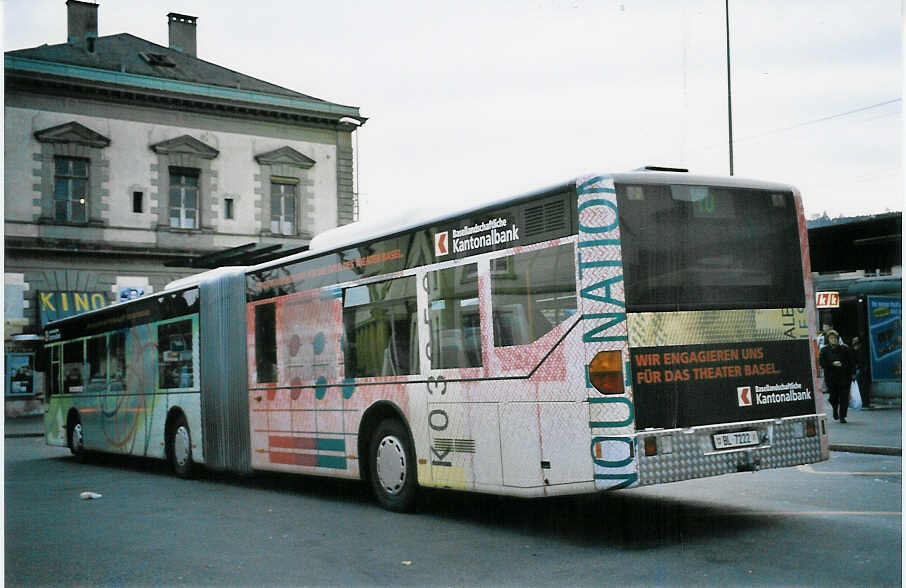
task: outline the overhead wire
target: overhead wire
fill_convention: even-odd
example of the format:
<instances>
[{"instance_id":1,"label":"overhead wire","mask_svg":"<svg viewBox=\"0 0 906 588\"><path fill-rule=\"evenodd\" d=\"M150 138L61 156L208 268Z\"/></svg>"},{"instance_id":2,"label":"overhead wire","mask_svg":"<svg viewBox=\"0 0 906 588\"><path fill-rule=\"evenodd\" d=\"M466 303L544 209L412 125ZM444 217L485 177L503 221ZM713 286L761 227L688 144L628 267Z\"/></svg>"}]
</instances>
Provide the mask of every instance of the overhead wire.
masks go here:
<instances>
[{"instance_id":1,"label":"overhead wire","mask_svg":"<svg viewBox=\"0 0 906 588\"><path fill-rule=\"evenodd\" d=\"M807 126L859 113L902 101L902 97L898 97L893 99L827 116L799 123L786 127L769 130L759 134L742 137L734 140L734 144L753 140L769 135L785 132ZM724 148L725 144L714 144L714 145L698 148L702 151L708 151L719 148ZM867 119L863 122L900 114L899 112L895 112L877 116Z\"/></svg>"},{"instance_id":2,"label":"overhead wire","mask_svg":"<svg viewBox=\"0 0 906 588\"><path fill-rule=\"evenodd\" d=\"M818 123L862 112L890 104L903 101L901 97L894 99L832 115L827 116L800 123L790 126L767 131L761 134L744 137L739 141L755 139L771 134L788 131Z\"/></svg>"}]
</instances>

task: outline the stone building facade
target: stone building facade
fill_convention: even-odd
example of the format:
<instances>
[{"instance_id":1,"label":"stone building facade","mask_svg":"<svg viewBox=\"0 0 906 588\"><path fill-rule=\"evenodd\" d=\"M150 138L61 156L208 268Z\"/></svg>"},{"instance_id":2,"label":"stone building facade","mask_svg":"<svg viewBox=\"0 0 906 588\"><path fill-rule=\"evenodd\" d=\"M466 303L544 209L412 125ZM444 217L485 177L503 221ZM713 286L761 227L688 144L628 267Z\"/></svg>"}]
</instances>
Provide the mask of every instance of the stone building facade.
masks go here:
<instances>
[{"instance_id":1,"label":"stone building facade","mask_svg":"<svg viewBox=\"0 0 906 588\"><path fill-rule=\"evenodd\" d=\"M298 250L319 232L354 221L356 205L353 181L353 133L365 121L356 107L332 103L271 84L196 57L196 17L169 13L169 48L126 34L98 37L98 4L69 0L67 42L5 53L5 164L4 168L6 415L13 416L40 412L42 383L36 380L34 366L42 325L48 320L118 302L122 298L159 292L171 281L198 272L197 258L230 251Z\"/></svg>"}]
</instances>

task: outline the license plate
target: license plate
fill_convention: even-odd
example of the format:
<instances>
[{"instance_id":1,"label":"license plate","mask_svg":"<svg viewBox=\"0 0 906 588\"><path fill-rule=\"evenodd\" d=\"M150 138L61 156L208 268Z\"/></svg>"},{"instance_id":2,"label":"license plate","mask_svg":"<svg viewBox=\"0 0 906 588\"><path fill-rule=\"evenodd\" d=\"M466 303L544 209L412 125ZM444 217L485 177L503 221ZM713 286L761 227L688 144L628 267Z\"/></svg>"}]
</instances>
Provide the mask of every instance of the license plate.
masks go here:
<instances>
[{"instance_id":1,"label":"license plate","mask_svg":"<svg viewBox=\"0 0 906 588\"><path fill-rule=\"evenodd\" d=\"M739 431L741 432L724 433L720 433L712 435L713 442L716 449L725 449L759 445L759 436L757 431Z\"/></svg>"}]
</instances>

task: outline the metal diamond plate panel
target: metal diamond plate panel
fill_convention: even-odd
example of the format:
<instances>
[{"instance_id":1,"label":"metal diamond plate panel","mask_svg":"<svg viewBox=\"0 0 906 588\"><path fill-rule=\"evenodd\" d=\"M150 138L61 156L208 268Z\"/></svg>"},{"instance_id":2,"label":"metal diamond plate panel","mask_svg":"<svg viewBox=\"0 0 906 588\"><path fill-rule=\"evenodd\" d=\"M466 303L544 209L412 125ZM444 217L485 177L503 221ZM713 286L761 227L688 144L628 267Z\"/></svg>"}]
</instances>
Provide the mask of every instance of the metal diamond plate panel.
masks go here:
<instances>
[{"instance_id":1,"label":"metal diamond plate panel","mask_svg":"<svg viewBox=\"0 0 906 588\"><path fill-rule=\"evenodd\" d=\"M712 443L712 435L719 432L740 430L739 425L731 429L726 426L699 428L690 433L679 430L639 435L639 485L650 485L745 471L785 467L822 461L822 444L820 436L808 437L804 434L805 426L808 421L816 422L816 416L802 418L758 422L745 425L746 430L757 430L765 440L757 447L717 451ZM644 438L657 436L659 451L671 451L652 456L644 456Z\"/></svg>"}]
</instances>

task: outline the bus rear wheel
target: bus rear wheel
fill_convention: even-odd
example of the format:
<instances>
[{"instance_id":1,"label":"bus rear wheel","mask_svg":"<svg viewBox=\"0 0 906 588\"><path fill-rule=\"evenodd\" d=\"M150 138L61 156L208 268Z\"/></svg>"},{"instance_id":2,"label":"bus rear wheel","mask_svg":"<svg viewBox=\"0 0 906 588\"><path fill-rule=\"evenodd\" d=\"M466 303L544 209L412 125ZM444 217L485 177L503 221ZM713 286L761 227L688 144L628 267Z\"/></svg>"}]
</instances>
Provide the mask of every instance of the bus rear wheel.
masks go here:
<instances>
[{"instance_id":1,"label":"bus rear wheel","mask_svg":"<svg viewBox=\"0 0 906 588\"><path fill-rule=\"evenodd\" d=\"M84 446L83 431L80 419L76 414L71 420L68 431L68 444L71 452L76 460L81 463L85 461L86 455L86 451Z\"/></svg>"},{"instance_id":2,"label":"bus rear wheel","mask_svg":"<svg viewBox=\"0 0 906 588\"><path fill-rule=\"evenodd\" d=\"M386 419L380 423L374 432L369 447L370 482L375 495L380 505L389 510L399 512L408 512L413 509L417 490L416 468L413 450L405 427L397 419Z\"/></svg>"},{"instance_id":3,"label":"bus rear wheel","mask_svg":"<svg viewBox=\"0 0 906 588\"><path fill-rule=\"evenodd\" d=\"M176 474L182 478L187 478L191 477L193 468L191 432L184 416L180 414L170 428L169 441L169 455L171 466Z\"/></svg>"}]
</instances>

